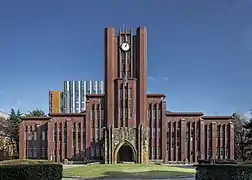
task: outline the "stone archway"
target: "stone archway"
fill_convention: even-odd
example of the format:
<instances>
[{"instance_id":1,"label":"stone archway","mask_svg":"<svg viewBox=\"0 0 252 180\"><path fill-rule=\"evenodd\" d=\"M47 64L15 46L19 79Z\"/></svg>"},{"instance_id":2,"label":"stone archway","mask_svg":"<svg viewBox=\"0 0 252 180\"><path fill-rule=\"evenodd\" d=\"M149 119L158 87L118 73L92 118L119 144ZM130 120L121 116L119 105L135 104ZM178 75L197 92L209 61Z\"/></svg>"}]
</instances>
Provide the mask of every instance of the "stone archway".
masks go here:
<instances>
[{"instance_id":1,"label":"stone archway","mask_svg":"<svg viewBox=\"0 0 252 180\"><path fill-rule=\"evenodd\" d=\"M119 144L115 150L114 157L114 163L127 162L134 162L135 164L136 160L136 151L135 147L128 141L126 140L124 141Z\"/></svg>"}]
</instances>

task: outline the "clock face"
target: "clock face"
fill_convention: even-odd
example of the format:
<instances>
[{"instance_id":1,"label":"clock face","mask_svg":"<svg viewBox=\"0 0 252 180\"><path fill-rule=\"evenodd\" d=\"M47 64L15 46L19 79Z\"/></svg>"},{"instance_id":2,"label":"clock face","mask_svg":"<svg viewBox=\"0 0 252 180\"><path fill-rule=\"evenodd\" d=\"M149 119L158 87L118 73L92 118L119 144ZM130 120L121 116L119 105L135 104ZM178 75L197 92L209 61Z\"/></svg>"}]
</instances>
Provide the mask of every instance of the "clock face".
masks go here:
<instances>
[{"instance_id":1,"label":"clock face","mask_svg":"<svg viewBox=\"0 0 252 180\"><path fill-rule=\"evenodd\" d=\"M125 42L121 44L121 49L124 51L128 51L130 49L130 45L126 42Z\"/></svg>"}]
</instances>

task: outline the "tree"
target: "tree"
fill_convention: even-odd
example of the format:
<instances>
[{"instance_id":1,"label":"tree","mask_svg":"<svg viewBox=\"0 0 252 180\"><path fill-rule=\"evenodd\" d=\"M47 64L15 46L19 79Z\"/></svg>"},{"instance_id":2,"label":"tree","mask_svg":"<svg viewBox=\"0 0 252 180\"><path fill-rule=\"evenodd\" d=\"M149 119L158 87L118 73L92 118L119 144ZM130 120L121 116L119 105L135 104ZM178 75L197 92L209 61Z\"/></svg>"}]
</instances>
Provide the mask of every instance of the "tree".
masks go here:
<instances>
[{"instance_id":1,"label":"tree","mask_svg":"<svg viewBox=\"0 0 252 180\"><path fill-rule=\"evenodd\" d=\"M18 156L19 148L19 126L22 121L21 116L22 118L22 115L18 109L16 113L12 107L10 114L10 115L6 122L6 131L5 129L6 136L8 136L11 140L15 142L17 148L16 151L16 156Z\"/></svg>"},{"instance_id":2,"label":"tree","mask_svg":"<svg viewBox=\"0 0 252 180\"><path fill-rule=\"evenodd\" d=\"M251 159L252 153L252 118L247 122L245 123L244 128L246 128L247 132L247 134L246 134L248 141L247 139L247 143L249 147L248 149L250 150L249 157L250 155L250 159Z\"/></svg>"},{"instance_id":3,"label":"tree","mask_svg":"<svg viewBox=\"0 0 252 180\"><path fill-rule=\"evenodd\" d=\"M27 112L29 113L24 116L28 117L36 117L43 116L47 116L44 111L39 109L36 109L32 111Z\"/></svg>"},{"instance_id":4,"label":"tree","mask_svg":"<svg viewBox=\"0 0 252 180\"><path fill-rule=\"evenodd\" d=\"M249 152L250 151L249 146L249 139L248 132L249 134L247 127L247 119L244 117L235 113L236 114L233 114L234 132L235 140L236 158L238 160L242 160L242 161L246 160Z\"/></svg>"}]
</instances>

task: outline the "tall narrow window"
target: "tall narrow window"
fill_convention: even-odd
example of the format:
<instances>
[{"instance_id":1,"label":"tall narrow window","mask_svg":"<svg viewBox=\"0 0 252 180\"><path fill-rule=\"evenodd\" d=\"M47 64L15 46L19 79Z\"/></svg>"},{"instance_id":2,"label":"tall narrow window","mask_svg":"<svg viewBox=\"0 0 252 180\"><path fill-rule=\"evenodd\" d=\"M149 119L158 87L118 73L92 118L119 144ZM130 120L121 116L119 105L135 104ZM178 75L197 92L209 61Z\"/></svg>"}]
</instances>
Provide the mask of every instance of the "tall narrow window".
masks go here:
<instances>
[{"instance_id":1,"label":"tall narrow window","mask_svg":"<svg viewBox=\"0 0 252 180\"><path fill-rule=\"evenodd\" d=\"M129 99L133 98L132 97L132 88L129 88Z\"/></svg>"},{"instance_id":2,"label":"tall narrow window","mask_svg":"<svg viewBox=\"0 0 252 180\"><path fill-rule=\"evenodd\" d=\"M57 123L55 123L54 126L54 142L57 142Z\"/></svg>"}]
</instances>

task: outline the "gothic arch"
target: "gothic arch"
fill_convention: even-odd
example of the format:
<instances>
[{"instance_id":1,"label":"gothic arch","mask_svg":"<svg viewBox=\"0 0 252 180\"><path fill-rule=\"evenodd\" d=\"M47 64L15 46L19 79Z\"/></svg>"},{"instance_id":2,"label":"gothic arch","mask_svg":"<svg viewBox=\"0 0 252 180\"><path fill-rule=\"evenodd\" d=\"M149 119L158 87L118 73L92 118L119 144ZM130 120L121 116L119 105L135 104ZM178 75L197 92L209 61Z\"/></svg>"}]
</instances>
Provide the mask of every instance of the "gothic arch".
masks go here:
<instances>
[{"instance_id":1,"label":"gothic arch","mask_svg":"<svg viewBox=\"0 0 252 180\"><path fill-rule=\"evenodd\" d=\"M132 149L133 155L133 160L136 164L137 160L137 151L133 144L129 141L127 140L125 140L123 141L117 145L117 146L114 151L114 163L118 163L117 162L118 153L121 147L126 144L128 146Z\"/></svg>"}]
</instances>

